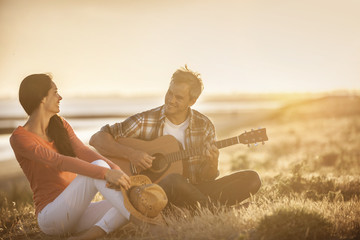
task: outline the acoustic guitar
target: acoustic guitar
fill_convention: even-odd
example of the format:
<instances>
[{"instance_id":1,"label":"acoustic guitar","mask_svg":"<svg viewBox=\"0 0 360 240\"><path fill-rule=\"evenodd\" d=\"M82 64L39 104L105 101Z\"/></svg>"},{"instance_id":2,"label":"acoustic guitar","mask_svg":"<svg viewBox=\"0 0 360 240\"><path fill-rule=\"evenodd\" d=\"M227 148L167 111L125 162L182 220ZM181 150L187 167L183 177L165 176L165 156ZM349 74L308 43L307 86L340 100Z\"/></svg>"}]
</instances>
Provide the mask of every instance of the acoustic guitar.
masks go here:
<instances>
[{"instance_id":1,"label":"acoustic guitar","mask_svg":"<svg viewBox=\"0 0 360 240\"><path fill-rule=\"evenodd\" d=\"M182 150L181 145L176 139L176 138L170 135L165 135L150 141L146 141L133 138L121 138L116 140L121 144L143 151L155 157L152 163L152 167L145 170L136 166L129 162L129 160L121 158L107 157L116 164L128 175L135 175L140 174L148 176L155 183L159 181L170 173L176 173L183 174L183 164L181 160L184 160L193 156L203 155L203 147L198 147ZM263 143L268 140L265 127L257 130L246 131L240 135L215 142L216 147L219 149L238 144L246 144L250 147L250 144L256 144L259 142Z\"/></svg>"}]
</instances>

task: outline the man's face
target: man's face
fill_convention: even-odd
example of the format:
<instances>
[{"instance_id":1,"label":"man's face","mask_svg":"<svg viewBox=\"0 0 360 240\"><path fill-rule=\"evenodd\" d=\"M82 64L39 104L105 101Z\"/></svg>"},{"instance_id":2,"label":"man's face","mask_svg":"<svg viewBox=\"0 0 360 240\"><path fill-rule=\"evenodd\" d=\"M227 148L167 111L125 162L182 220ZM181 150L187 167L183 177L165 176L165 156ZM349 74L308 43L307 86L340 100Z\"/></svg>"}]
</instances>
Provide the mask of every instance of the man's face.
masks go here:
<instances>
[{"instance_id":1,"label":"man's face","mask_svg":"<svg viewBox=\"0 0 360 240\"><path fill-rule=\"evenodd\" d=\"M165 96L165 112L167 116L169 116L183 113L187 113L189 107L193 105L196 101L196 99L192 99L190 96L190 91L189 86L185 83L171 83L167 92Z\"/></svg>"}]
</instances>

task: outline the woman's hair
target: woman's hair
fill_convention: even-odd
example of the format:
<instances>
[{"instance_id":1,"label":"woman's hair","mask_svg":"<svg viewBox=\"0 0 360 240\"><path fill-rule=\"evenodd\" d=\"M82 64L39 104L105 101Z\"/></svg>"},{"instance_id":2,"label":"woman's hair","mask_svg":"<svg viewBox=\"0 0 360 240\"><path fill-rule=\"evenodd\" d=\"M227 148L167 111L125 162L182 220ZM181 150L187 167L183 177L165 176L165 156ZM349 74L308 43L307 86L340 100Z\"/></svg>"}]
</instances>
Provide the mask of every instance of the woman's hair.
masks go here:
<instances>
[{"instance_id":1,"label":"woman's hair","mask_svg":"<svg viewBox=\"0 0 360 240\"><path fill-rule=\"evenodd\" d=\"M52 76L45 74L34 74L26 77L22 82L20 86L19 93L19 100L26 113L30 116L39 106L43 98L47 96L49 91L51 88Z\"/></svg>"},{"instance_id":2,"label":"woman's hair","mask_svg":"<svg viewBox=\"0 0 360 240\"><path fill-rule=\"evenodd\" d=\"M26 113L30 116L40 105L41 101L48 95L50 88L51 90L52 76L49 74L33 74L28 76L24 79L20 85L19 94L19 100ZM50 119L47 131L49 137L53 140L58 151L61 154L74 157L76 156L72 147L70 141L67 131L64 126L62 119L56 114L50 118Z\"/></svg>"}]
</instances>

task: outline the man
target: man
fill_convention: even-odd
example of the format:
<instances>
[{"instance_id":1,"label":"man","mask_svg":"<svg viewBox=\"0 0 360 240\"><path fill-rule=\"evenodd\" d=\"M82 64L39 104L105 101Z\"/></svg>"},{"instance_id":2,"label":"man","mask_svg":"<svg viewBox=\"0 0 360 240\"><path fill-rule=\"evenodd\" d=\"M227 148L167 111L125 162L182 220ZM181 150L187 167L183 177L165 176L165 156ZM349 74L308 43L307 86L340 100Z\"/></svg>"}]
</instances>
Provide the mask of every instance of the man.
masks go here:
<instances>
[{"instance_id":1,"label":"man","mask_svg":"<svg viewBox=\"0 0 360 240\"><path fill-rule=\"evenodd\" d=\"M172 135L181 143L184 149L188 149L192 147L201 147L205 150L200 155L191 157L183 161L184 165L183 174L170 174L162 179L159 184L165 190L170 203L179 206L193 206L198 202L205 205L211 202L219 202L223 205L232 205L244 200L257 192L261 185L260 179L257 173L250 170L237 172L219 179L215 179L219 176L218 165L219 151L214 144L215 140L215 129L212 123L206 116L191 108L195 104L203 89L203 84L199 74L188 69L185 64L185 68L178 69L173 75L165 99L165 104L159 107L132 116L122 122L111 125L106 125L98 132L91 137L90 144L96 148L103 155L128 159L133 165L144 169L151 168L154 157L145 152L120 144L117 140L123 138L136 138L144 140L151 140L164 135Z\"/></svg>"}]
</instances>

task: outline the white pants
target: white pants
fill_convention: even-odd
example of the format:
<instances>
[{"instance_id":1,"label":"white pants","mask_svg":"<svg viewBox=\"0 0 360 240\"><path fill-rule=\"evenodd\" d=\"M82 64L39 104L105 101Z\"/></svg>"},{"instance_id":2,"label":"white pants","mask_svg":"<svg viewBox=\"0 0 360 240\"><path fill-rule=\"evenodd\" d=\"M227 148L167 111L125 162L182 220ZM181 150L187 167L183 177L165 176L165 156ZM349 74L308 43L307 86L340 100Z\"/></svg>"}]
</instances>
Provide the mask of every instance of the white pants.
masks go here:
<instances>
[{"instance_id":1,"label":"white pants","mask_svg":"<svg viewBox=\"0 0 360 240\"><path fill-rule=\"evenodd\" d=\"M106 187L106 181L78 175L56 199L45 207L38 215L38 223L41 230L45 233L51 235L61 235L69 233L77 233L89 229L95 225L103 229L106 233L110 233L119 227L126 224L130 218L130 214L123 204L123 197L121 191L117 191ZM91 202L98 191L104 196L105 200L98 202ZM103 167L110 168L108 164L102 160L97 160L91 163Z\"/></svg>"}]
</instances>

